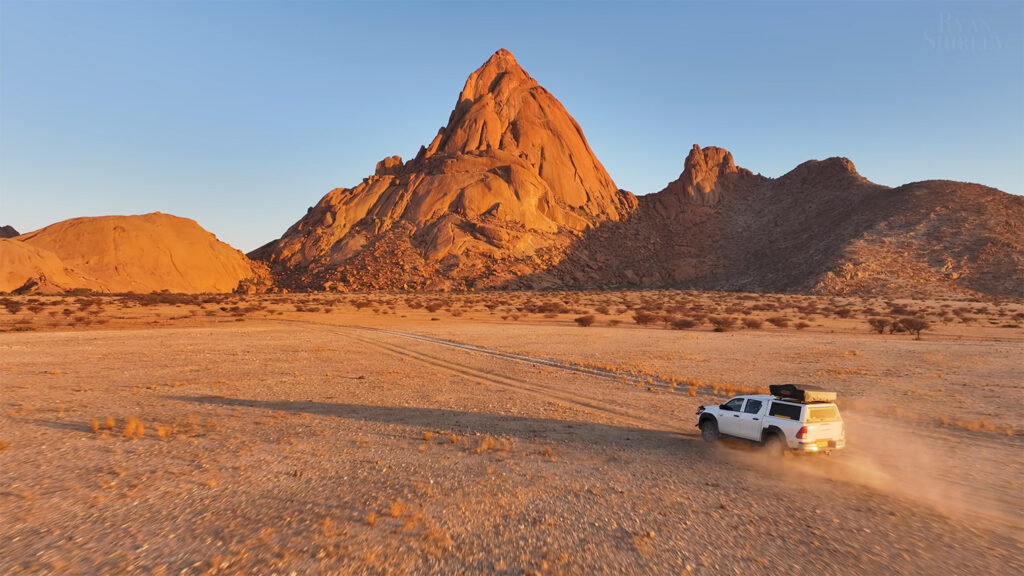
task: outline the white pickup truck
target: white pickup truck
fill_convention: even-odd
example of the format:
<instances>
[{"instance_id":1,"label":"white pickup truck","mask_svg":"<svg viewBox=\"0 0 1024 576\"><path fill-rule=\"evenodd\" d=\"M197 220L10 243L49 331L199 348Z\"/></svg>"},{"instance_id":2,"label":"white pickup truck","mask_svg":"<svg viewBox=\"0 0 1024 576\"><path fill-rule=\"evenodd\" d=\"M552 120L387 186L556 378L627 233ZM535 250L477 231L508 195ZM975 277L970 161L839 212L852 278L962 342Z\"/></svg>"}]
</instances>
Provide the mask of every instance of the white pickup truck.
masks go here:
<instances>
[{"instance_id":1,"label":"white pickup truck","mask_svg":"<svg viewBox=\"0 0 1024 576\"><path fill-rule=\"evenodd\" d=\"M705 442L715 442L721 435L747 440L763 445L772 452L781 453L791 451L828 453L845 447L845 428L837 406L832 402L807 402L768 394L737 396L718 406L701 406L698 412L698 427Z\"/></svg>"}]
</instances>

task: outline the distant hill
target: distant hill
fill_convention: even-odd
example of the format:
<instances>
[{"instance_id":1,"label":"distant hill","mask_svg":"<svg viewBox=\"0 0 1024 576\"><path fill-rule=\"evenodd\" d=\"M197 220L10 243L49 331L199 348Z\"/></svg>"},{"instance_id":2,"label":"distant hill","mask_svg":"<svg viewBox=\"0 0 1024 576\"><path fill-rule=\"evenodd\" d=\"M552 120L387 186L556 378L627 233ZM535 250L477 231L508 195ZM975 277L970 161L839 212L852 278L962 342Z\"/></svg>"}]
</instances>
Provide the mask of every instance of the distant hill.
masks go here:
<instances>
[{"instance_id":1,"label":"distant hill","mask_svg":"<svg viewBox=\"0 0 1024 576\"><path fill-rule=\"evenodd\" d=\"M110 216L72 219L56 223L36 231L0 241L0 291L13 291L26 286L43 291L58 291L80 288L103 292L147 292L165 290L190 293L234 291L243 280L258 277L260 273L242 253L221 242L194 221L160 213L136 216Z\"/></svg>"},{"instance_id":2,"label":"distant hill","mask_svg":"<svg viewBox=\"0 0 1024 576\"><path fill-rule=\"evenodd\" d=\"M19 235L18 231L10 225L0 226L0 238L9 238L14 237Z\"/></svg>"}]
</instances>

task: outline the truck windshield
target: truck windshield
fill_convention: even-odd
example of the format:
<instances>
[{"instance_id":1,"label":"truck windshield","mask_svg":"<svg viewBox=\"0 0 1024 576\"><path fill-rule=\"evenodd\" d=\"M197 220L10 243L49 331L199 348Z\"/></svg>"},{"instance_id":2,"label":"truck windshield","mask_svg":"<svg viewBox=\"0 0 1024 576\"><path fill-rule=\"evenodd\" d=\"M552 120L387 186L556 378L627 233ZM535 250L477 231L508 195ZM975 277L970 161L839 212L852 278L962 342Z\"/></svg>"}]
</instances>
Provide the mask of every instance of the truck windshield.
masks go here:
<instances>
[{"instance_id":1,"label":"truck windshield","mask_svg":"<svg viewBox=\"0 0 1024 576\"><path fill-rule=\"evenodd\" d=\"M827 422L836 421L840 420L839 414L836 406L829 405L827 406L812 406L808 407L808 411L806 423Z\"/></svg>"}]
</instances>

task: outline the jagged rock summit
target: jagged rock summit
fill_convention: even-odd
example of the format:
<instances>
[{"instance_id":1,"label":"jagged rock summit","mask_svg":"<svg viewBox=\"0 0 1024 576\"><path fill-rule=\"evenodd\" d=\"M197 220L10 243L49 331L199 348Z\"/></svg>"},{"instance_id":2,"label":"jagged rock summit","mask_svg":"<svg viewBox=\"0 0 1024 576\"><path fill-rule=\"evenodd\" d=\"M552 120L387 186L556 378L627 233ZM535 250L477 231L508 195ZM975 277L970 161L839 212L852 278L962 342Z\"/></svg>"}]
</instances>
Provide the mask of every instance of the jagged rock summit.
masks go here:
<instances>
[{"instance_id":1,"label":"jagged rock summit","mask_svg":"<svg viewBox=\"0 0 1024 576\"><path fill-rule=\"evenodd\" d=\"M740 181L749 181L753 175L750 171L736 166L731 153L725 149L713 146L702 148L695 143L684 163L684 169L678 179L668 184L662 193L678 201L690 201L712 206L719 202L723 191L734 186Z\"/></svg>"},{"instance_id":2,"label":"jagged rock summit","mask_svg":"<svg viewBox=\"0 0 1024 576\"><path fill-rule=\"evenodd\" d=\"M279 239L250 254L253 258L269 260L283 286L319 289L460 288L491 286L557 262L575 237L604 221L619 221L636 208L636 197L618 188L593 153L579 126L558 100L528 75L508 50L499 50L468 78L446 126L409 163L394 155L378 163L374 174L355 187L334 189Z\"/></svg>"}]
</instances>

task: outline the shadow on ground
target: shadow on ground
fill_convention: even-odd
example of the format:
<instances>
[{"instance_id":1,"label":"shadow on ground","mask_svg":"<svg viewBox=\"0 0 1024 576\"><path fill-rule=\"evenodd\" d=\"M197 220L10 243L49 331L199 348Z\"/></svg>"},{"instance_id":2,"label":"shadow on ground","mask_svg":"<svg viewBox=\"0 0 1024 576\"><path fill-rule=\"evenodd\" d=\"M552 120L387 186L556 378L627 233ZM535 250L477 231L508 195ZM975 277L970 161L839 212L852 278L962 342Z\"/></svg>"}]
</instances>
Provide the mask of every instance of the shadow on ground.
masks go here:
<instances>
[{"instance_id":1,"label":"shadow on ground","mask_svg":"<svg viewBox=\"0 0 1024 576\"><path fill-rule=\"evenodd\" d=\"M705 448L702 442L675 432L596 423L435 408L396 406L383 406L305 401L268 401L210 396L173 396L175 400L205 405L287 412L340 418L357 421L416 427L431 431L453 431L460 434L475 434L514 437L529 441L562 441L586 445L599 445L618 448L656 450L676 454L682 451L691 452Z\"/></svg>"}]
</instances>

